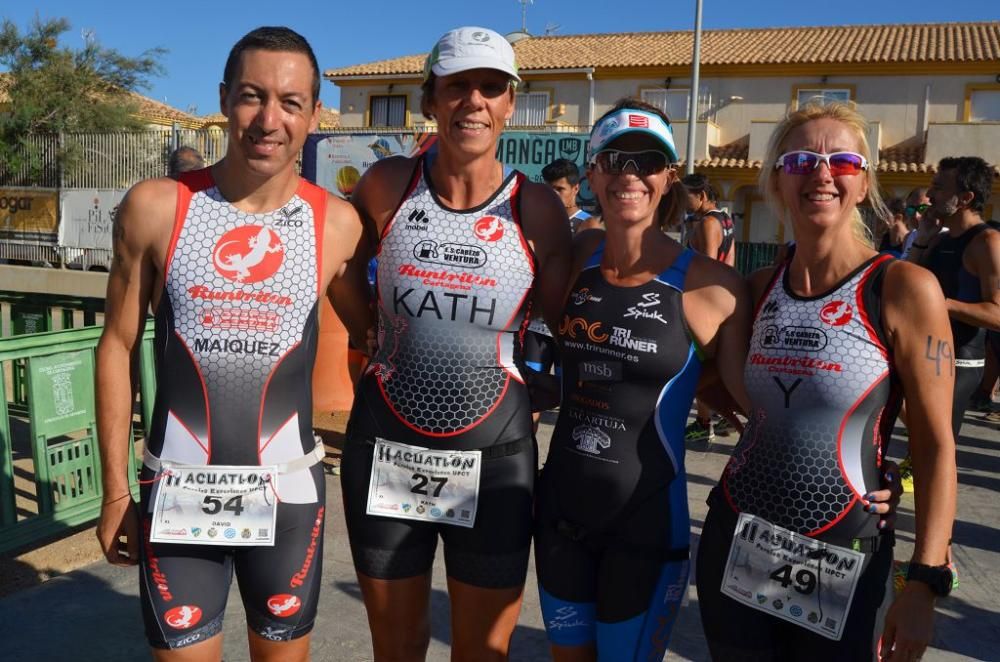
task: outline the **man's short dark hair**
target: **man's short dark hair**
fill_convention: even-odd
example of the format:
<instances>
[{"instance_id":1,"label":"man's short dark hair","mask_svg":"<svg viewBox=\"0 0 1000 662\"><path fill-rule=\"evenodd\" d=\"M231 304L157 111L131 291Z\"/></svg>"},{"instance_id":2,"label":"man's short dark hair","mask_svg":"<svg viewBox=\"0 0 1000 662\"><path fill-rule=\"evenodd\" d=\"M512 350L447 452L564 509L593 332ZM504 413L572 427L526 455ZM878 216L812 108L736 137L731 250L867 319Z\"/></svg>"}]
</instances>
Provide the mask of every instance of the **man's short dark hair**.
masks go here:
<instances>
[{"instance_id":1,"label":"man's short dark hair","mask_svg":"<svg viewBox=\"0 0 1000 662\"><path fill-rule=\"evenodd\" d=\"M203 158L199 152L193 148L188 146L180 146L173 151L169 156L168 161L168 176L172 177L181 173L203 168L205 165Z\"/></svg>"},{"instance_id":2,"label":"man's short dark hair","mask_svg":"<svg viewBox=\"0 0 1000 662\"><path fill-rule=\"evenodd\" d=\"M937 170L954 170L956 185L960 192L972 192L974 196L973 200L969 206L969 210L982 214L990 199L994 176L993 168L981 158L965 156L966 157L947 157L940 160Z\"/></svg>"},{"instance_id":3,"label":"man's short dark hair","mask_svg":"<svg viewBox=\"0 0 1000 662\"><path fill-rule=\"evenodd\" d=\"M693 173L683 177L681 181L688 190L695 193L704 193L709 201L713 202L717 202L718 198L718 194L706 176L702 174Z\"/></svg>"},{"instance_id":4,"label":"man's short dark hair","mask_svg":"<svg viewBox=\"0 0 1000 662\"><path fill-rule=\"evenodd\" d=\"M887 202L887 207L889 211L893 216L898 215L905 215L905 211L906 203L904 198L894 197Z\"/></svg>"},{"instance_id":5,"label":"man's short dark hair","mask_svg":"<svg viewBox=\"0 0 1000 662\"><path fill-rule=\"evenodd\" d=\"M303 36L287 27L280 26L276 27L264 26L256 29L243 36L232 48L226 61L222 83L228 90L236 73L236 69L244 52L250 50L262 50L276 52L282 52L301 53L309 59L313 70L313 82L312 87L313 103L319 100L321 78L317 60L313 50L308 42Z\"/></svg>"},{"instance_id":6,"label":"man's short dark hair","mask_svg":"<svg viewBox=\"0 0 1000 662\"><path fill-rule=\"evenodd\" d=\"M543 180L550 184L560 179L565 178L571 187L578 184L580 180L580 173L578 167L572 160L561 158L553 161L545 166L541 172Z\"/></svg>"}]
</instances>

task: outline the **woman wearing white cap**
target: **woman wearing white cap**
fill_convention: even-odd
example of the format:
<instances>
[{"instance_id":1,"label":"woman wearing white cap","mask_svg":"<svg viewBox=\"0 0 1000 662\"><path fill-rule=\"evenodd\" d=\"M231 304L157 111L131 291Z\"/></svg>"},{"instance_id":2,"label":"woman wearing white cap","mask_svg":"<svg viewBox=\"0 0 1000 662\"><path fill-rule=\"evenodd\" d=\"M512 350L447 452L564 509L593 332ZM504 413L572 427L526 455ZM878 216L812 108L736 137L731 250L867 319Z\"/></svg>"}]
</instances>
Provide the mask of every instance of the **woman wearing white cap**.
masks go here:
<instances>
[{"instance_id":1,"label":"woman wearing white cap","mask_svg":"<svg viewBox=\"0 0 1000 662\"><path fill-rule=\"evenodd\" d=\"M444 34L427 58L421 109L438 124L436 150L420 157L379 160L364 176L351 198L367 224L370 249L357 252L357 296L365 295L360 274L372 253L378 253L378 348L359 386L350 420L342 470L345 510L353 557L368 614L376 660L423 660L430 638L428 614L432 564L439 535L443 541L451 604L453 660L505 660L519 611L528 562L537 458L527 388L515 362L532 305L539 305L549 324L555 327L565 291L570 239L564 207L548 187L530 182L495 159L497 140L513 112L517 71L512 47L497 33L484 28L463 27Z\"/></svg>"},{"instance_id":2,"label":"woman wearing white cap","mask_svg":"<svg viewBox=\"0 0 1000 662\"><path fill-rule=\"evenodd\" d=\"M594 230L577 235L573 273L575 279L558 333L563 359L562 402L545 467L539 480L536 513L536 565L545 625L555 660L658 660L663 657L679 605L687 590L689 526L684 458L684 428L704 360L715 358L724 384L744 403L741 375L749 325L748 293L737 271L682 246L660 230L675 220L686 204L686 193L673 168L677 155L668 118L658 109L635 99L623 99L597 121L591 134L588 180L603 209L606 231Z\"/></svg>"}]
</instances>

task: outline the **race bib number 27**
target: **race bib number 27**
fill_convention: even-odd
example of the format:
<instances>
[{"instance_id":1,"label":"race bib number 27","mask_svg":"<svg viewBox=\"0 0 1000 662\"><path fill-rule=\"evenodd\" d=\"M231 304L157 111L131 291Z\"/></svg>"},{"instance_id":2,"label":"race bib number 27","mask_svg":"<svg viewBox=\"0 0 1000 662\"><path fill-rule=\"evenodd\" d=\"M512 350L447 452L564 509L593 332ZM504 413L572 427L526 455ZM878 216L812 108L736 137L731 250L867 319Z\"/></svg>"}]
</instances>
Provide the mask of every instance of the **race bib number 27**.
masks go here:
<instances>
[{"instance_id":1,"label":"race bib number 27","mask_svg":"<svg viewBox=\"0 0 1000 662\"><path fill-rule=\"evenodd\" d=\"M477 508L482 457L480 451L438 451L380 439L376 439L366 512L370 515L449 524L470 528L474 525Z\"/></svg>"},{"instance_id":2,"label":"race bib number 27","mask_svg":"<svg viewBox=\"0 0 1000 662\"><path fill-rule=\"evenodd\" d=\"M840 641L855 589L863 567L864 554L858 551L827 544L785 529L753 515L741 513L735 531L721 587L722 592L733 599L831 639Z\"/></svg>"}]
</instances>

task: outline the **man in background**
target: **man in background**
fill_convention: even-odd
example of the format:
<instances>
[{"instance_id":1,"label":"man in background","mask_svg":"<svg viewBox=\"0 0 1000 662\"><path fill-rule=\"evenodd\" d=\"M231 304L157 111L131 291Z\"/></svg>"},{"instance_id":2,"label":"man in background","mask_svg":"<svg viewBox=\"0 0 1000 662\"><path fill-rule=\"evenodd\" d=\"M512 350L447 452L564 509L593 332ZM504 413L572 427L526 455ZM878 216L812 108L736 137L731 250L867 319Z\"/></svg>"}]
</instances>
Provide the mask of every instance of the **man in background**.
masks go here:
<instances>
[{"instance_id":1,"label":"man in background","mask_svg":"<svg viewBox=\"0 0 1000 662\"><path fill-rule=\"evenodd\" d=\"M733 220L726 211L720 209L717 202L718 195L706 176L699 174L689 174L681 180L687 190L687 213L685 239L686 245L693 249L730 266L735 266L735 235ZM732 427L731 423L721 416L713 416L712 410L696 398L695 402L697 414L694 421L686 427L685 440L689 442L701 441L711 442L717 434L728 435Z\"/></svg>"},{"instance_id":2,"label":"man in background","mask_svg":"<svg viewBox=\"0 0 1000 662\"><path fill-rule=\"evenodd\" d=\"M556 192L565 206L572 233L600 226L597 220L577 205L577 199L580 187L580 174L577 165L571 160L561 158L550 163L542 169L542 177L546 184Z\"/></svg>"},{"instance_id":3,"label":"man in background","mask_svg":"<svg viewBox=\"0 0 1000 662\"><path fill-rule=\"evenodd\" d=\"M205 165L204 159L198 151L191 147L187 146L180 146L171 152L168 159L168 177L175 177L181 173L202 169Z\"/></svg>"}]
</instances>

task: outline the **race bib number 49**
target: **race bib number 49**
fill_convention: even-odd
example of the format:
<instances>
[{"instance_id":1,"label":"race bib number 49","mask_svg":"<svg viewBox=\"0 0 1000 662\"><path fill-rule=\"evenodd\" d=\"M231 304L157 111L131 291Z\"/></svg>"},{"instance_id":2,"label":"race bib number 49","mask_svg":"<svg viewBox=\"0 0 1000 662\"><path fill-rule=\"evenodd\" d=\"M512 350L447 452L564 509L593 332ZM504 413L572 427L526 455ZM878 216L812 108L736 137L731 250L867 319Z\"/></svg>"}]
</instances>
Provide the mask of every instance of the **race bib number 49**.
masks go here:
<instances>
[{"instance_id":1,"label":"race bib number 49","mask_svg":"<svg viewBox=\"0 0 1000 662\"><path fill-rule=\"evenodd\" d=\"M863 564L864 554L857 551L827 544L782 528L756 516L740 513L721 586L722 593L742 603L788 621L833 640L840 640Z\"/></svg>"},{"instance_id":2,"label":"race bib number 49","mask_svg":"<svg viewBox=\"0 0 1000 662\"><path fill-rule=\"evenodd\" d=\"M151 542L179 543L230 546L274 546L277 495L274 488L278 471L273 467L249 466L178 466L165 464L158 482L152 513Z\"/></svg>"},{"instance_id":3,"label":"race bib number 49","mask_svg":"<svg viewBox=\"0 0 1000 662\"><path fill-rule=\"evenodd\" d=\"M439 451L378 439L376 439L366 512L370 515L449 524L470 528L475 524L482 459L480 451Z\"/></svg>"}]
</instances>

